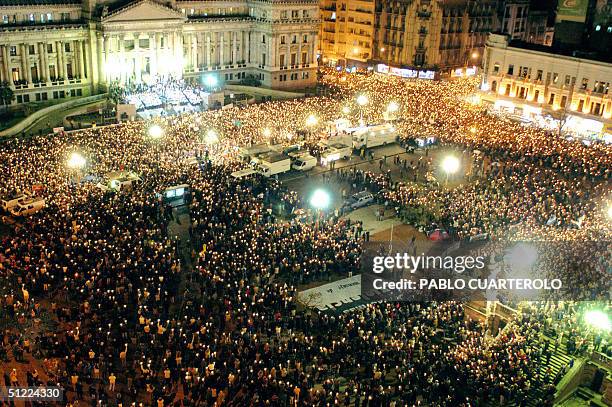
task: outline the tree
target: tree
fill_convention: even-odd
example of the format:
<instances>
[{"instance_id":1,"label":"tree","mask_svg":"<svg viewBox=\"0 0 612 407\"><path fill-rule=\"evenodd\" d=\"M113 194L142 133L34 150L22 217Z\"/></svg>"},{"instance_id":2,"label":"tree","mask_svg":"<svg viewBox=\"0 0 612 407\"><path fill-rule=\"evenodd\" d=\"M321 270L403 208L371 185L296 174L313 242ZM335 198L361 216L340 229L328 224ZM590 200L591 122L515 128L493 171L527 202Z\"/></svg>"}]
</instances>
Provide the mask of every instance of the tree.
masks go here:
<instances>
[{"instance_id":1,"label":"tree","mask_svg":"<svg viewBox=\"0 0 612 407\"><path fill-rule=\"evenodd\" d=\"M247 77L241 80L240 83L241 85L248 86L258 87L261 86L261 81L258 79L253 75L247 75Z\"/></svg>"},{"instance_id":2,"label":"tree","mask_svg":"<svg viewBox=\"0 0 612 407\"><path fill-rule=\"evenodd\" d=\"M553 110L551 114L551 117L557 122L558 136L560 137L563 135L563 131L566 125L569 118L569 117L567 106L562 108L558 108L558 110Z\"/></svg>"},{"instance_id":3,"label":"tree","mask_svg":"<svg viewBox=\"0 0 612 407\"><path fill-rule=\"evenodd\" d=\"M108 95L109 93L109 100L111 100L114 105L117 105L124 97L124 89L120 84L118 81L114 81L110 83L109 88Z\"/></svg>"},{"instance_id":4,"label":"tree","mask_svg":"<svg viewBox=\"0 0 612 407\"><path fill-rule=\"evenodd\" d=\"M0 86L0 101L5 108L6 109L11 102L15 99L15 95L8 82L4 81Z\"/></svg>"}]
</instances>

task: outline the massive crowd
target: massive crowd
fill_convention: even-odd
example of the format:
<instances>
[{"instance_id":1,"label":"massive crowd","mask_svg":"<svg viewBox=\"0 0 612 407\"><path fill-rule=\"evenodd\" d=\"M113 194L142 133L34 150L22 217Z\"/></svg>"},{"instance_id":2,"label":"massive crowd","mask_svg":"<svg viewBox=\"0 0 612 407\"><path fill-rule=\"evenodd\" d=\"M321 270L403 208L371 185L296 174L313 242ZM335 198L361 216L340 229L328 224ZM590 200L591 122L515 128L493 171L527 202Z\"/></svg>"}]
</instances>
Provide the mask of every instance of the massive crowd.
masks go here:
<instances>
[{"instance_id":1,"label":"massive crowd","mask_svg":"<svg viewBox=\"0 0 612 407\"><path fill-rule=\"evenodd\" d=\"M403 139L433 134L442 141L488 157L479 180L452 189L391 180L385 175L337 172L338 177L386 191L386 198L406 209L415 208L437 223L453 227L461 238L489 232L495 239L512 232L520 238L578 239L609 237L605 209L612 156L609 146L566 141L540 130L503 122L464 101L473 89L474 82L407 82L383 76L350 76L328 73L321 81L333 91L333 96L263 104L73 132L64 136L5 141L0 147L0 195L36 189L46 198L46 209L20 222L0 238L1 307L5 312L1 354L7 362L28 361L5 374L5 384L61 383L71 405L141 405L341 405L368 406L417 405L463 406L526 400L530 389L550 382L540 376L542 361L533 354L544 328L565 329L546 320L550 310L524 314L493 338L486 327L470 319L461 303L378 303L337 315L305 309L296 300L298 286L357 271L363 238L347 220L314 216L291 220L275 219L270 202L280 200L293 208L303 206L300 199L271 180L236 180L229 175L240 166L237 147L267 141L290 144L302 139L313 142L329 133L328 123L340 117L363 115L367 122L379 122L386 106L393 100L401 106L396 124ZM118 170L133 170L144 180L138 187L117 194L107 193L88 181ZM188 215L166 205L160 193L167 187L188 183L191 193ZM67 168L66 159L76 150L87 159L83 169ZM161 138L150 138L148 129L155 124L164 130ZM364 92L370 103L358 107L354 97ZM177 232L176 221L187 222L185 235ZM305 121L313 114L319 120L309 128ZM207 136L212 129L220 138L215 144ZM201 157L200 165L190 165L194 156ZM540 405L550 403L548 391Z\"/></svg>"}]
</instances>

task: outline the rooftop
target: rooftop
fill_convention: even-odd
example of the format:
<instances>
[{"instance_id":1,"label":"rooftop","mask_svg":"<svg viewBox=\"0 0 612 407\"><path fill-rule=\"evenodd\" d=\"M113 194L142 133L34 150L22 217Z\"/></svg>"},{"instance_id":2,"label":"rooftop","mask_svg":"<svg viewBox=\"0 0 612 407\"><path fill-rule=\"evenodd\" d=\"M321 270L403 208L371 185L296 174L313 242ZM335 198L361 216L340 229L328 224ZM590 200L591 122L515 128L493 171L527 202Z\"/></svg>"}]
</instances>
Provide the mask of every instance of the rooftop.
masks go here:
<instances>
[{"instance_id":1,"label":"rooftop","mask_svg":"<svg viewBox=\"0 0 612 407\"><path fill-rule=\"evenodd\" d=\"M518 40L511 40L508 45L510 47L535 51L551 54L584 59L608 63L612 63L612 53L604 53L596 51L584 50L574 50L529 43Z\"/></svg>"},{"instance_id":2,"label":"rooftop","mask_svg":"<svg viewBox=\"0 0 612 407\"><path fill-rule=\"evenodd\" d=\"M43 5L63 5L70 4L68 5L77 4L81 4L81 0L2 0L0 2L0 6L20 6Z\"/></svg>"}]
</instances>

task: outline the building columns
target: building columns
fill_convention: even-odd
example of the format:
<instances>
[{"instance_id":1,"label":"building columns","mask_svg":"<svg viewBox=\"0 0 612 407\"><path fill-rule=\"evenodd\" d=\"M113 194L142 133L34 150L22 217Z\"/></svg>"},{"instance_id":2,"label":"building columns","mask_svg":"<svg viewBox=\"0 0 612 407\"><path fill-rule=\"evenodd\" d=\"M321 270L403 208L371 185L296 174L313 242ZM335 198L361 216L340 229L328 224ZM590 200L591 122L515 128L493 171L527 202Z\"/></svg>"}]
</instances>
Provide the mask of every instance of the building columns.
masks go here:
<instances>
[{"instance_id":1,"label":"building columns","mask_svg":"<svg viewBox=\"0 0 612 407\"><path fill-rule=\"evenodd\" d=\"M197 33L197 48L196 46L197 57L196 61L198 68L199 71L201 66L204 64L204 37L202 33L200 32L201 33Z\"/></svg>"},{"instance_id":2,"label":"building columns","mask_svg":"<svg viewBox=\"0 0 612 407\"><path fill-rule=\"evenodd\" d=\"M192 55L191 61L193 70L196 72L198 71L198 40L198 36L194 33L192 34L191 35L191 40L190 47Z\"/></svg>"},{"instance_id":3,"label":"building columns","mask_svg":"<svg viewBox=\"0 0 612 407\"><path fill-rule=\"evenodd\" d=\"M61 57L62 44L60 41L56 41L55 44L55 52L56 56L55 73L56 79L62 77L63 77L63 71Z\"/></svg>"},{"instance_id":4,"label":"building columns","mask_svg":"<svg viewBox=\"0 0 612 407\"><path fill-rule=\"evenodd\" d=\"M230 46L231 56L230 65L234 65L236 62L236 43L237 39L236 32L232 31L230 33Z\"/></svg>"},{"instance_id":5,"label":"building columns","mask_svg":"<svg viewBox=\"0 0 612 407\"><path fill-rule=\"evenodd\" d=\"M132 52L134 63L134 70L133 75L135 79L136 83L141 82L142 74L141 76L142 71L142 67L140 51L139 43L140 37L140 33L134 33L134 48Z\"/></svg>"},{"instance_id":6,"label":"building columns","mask_svg":"<svg viewBox=\"0 0 612 407\"><path fill-rule=\"evenodd\" d=\"M152 32L148 34L149 42L149 74L151 79L157 75L157 56L158 42L157 33Z\"/></svg>"},{"instance_id":7,"label":"building columns","mask_svg":"<svg viewBox=\"0 0 612 407\"><path fill-rule=\"evenodd\" d=\"M28 85L32 83L32 73L28 56L29 49L29 45L27 44L22 44L23 56L24 73L24 77L27 81Z\"/></svg>"},{"instance_id":8,"label":"building columns","mask_svg":"<svg viewBox=\"0 0 612 407\"><path fill-rule=\"evenodd\" d=\"M205 60L205 64L208 70L211 66L211 39L210 34L206 34L206 45Z\"/></svg>"},{"instance_id":9,"label":"building columns","mask_svg":"<svg viewBox=\"0 0 612 407\"><path fill-rule=\"evenodd\" d=\"M101 34L98 34L96 41L98 52L97 51L98 69L98 77L100 82L106 82L105 69L107 51L106 40Z\"/></svg>"},{"instance_id":10,"label":"building columns","mask_svg":"<svg viewBox=\"0 0 612 407\"><path fill-rule=\"evenodd\" d=\"M225 44L224 43L224 38L225 34L226 33L222 32L218 34L219 36L219 63L223 68L225 65L224 56L224 48Z\"/></svg>"},{"instance_id":11,"label":"building columns","mask_svg":"<svg viewBox=\"0 0 612 407\"><path fill-rule=\"evenodd\" d=\"M68 79L67 65L65 49L65 44L68 42L61 42L61 55L62 63L63 77L65 80Z\"/></svg>"},{"instance_id":12,"label":"building columns","mask_svg":"<svg viewBox=\"0 0 612 407\"><path fill-rule=\"evenodd\" d=\"M75 45L78 51L79 71L79 75L81 80L85 79L85 72L84 49L84 41L80 40L75 41Z\"/></svg>"},{"instance_id":13,"label":"building columns","mask_svg":"<svg viewBox=\"0 0 612 407\"><path fill-rule=\"evenodd\" d=\"M251 58L250 41L250 37L251 33L249 30L246 34L246 62L249 63L251 62Z\"/></svg>"},{"instance_id":14,"label":"building columns","mask_svg":"<svg viewBox=\"0 0 612 407\"><path fill-rule=\"evenodd\" d=\"M12 87L13 85L12 78L10 78L9 68L7 46L5 45L0 45L0 50L2 54L2 66L0 66L0 69L2 72L3 77L2 80L8 82L11 86Z\"/></svg>"},{"instance_id":15,"label":"building columns","mask_svg":"<svg viewBox=\"0 0 612 407\"><path fill-rule=\"evenodd\" d=\"M118 43L118 52L115 52L113 63L116 64L119 71L113 79L117 79L123 82L127 80L127 75L128 75L126 67L130 65L131 61L128 63L125 57L125 48L124 37L123 35L115 36Z\"/></svg>"},{"instance_id":16,"label":"building columns","mask_svg":"<svg viewBox=\"0 0 612 407\"><path fill-rule=\"evenodd\" d=\"M45 58L46 50L45 43L41 42L38 43L39 59L39 67L38 72L39 76L39 80L46 83L48 80L48 68L46 62L46 56Z\"/></svg>"}]
</instances>

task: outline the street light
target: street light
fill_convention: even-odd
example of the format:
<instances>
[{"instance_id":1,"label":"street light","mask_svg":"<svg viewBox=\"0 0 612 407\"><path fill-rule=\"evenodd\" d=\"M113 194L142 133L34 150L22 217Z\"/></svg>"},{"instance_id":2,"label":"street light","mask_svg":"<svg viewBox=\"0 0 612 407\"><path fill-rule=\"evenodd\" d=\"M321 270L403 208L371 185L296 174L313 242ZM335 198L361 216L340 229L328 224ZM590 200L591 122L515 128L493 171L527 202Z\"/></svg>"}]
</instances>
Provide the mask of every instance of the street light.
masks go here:
<instances>
[{"instance_id":1,"label":"street light","mask_svg":"<svg viewBox=\"0 0 612 407\"><path fill-rule=\"evenodd\" d=\"M369 101L367 96L363 94L358 96L356 100L358 105L360 106L360 125L362 126L364 125L363 114L363 108L367 105Z\"/></svg>"},{"instance_id":2,"label":"street light","mask_svg":"<svg viewBox=\"0 0 612 407\"><path fill-rule=\"evenodd\" d=\"M271 130L268 128L264 128L262 134L263 132L264 137L269 138L271 135Z\"/></svg>"},{"instance_id":3,"label":"street light","mask_svg":"<svg viewBox=\"0 0 612 407\"><path fill-rule=\"evenodd\" d=\"M350 108L348 106L344 106L342 109L342 112L345 114L349 114L350 112Z\"/></svg>"},{"instance_id":4,"label":"street light","mask_svg":"<svg viewBox=\"0 0 612 407\"><path fill-rule=\"evenodd\" d=\"M79 170L83 168L86 164L86 159L80 154L76 152L73 152L67 161L67 166L72 169L76 169Z\"/></svg>"},{"instance_id":5,"label":"street light","mask_svg":"<svg viewBox=\"0 0 612 407\"><path fill-rule=\"evenodd\" d=\"M218 81L215 75L211 74L210 74L205 77L205 85L209 87L209 88L213 88L217 86L218 82Z\"/></svg>"},{"instance_id":6,"label":"street light","mask_svg":"<svg viewBox=\"0 0 612 407\"><path fill-rule=\"evenodd\" d=\"M391 101L388 106L388 112L393 113L397 112L399 110L399 106L395 101Z\"/></svg>"},{"instance_id":7,"label":"street light","mask_svg":"<svg viewBox=\"0 0 612 407\"><path fill-rule=\"evenodd\" d=\"M450 155L446 157L445 158L442 163L442 168L443 170L446 174L446 185L448 182L449 176L456 173L458 171L460 164L459 160L454 156Z\"/></svg>"},{"instance_id":8,"label":"street light","mask_svg":"<svg viewBox=\"0 0 612 407\"><path fill-rule=\"evenodd\" d=\"M311 115L310 114L306 120L306 124L310 127L316 126L315 125L319 122L318 121L317 117L312 114Z\"/></svg>"},{"instance_id":9,"label":"street light","mask_svg":"<svg viewBox=\"0 0 612 407\"><path fill-rule=\"evenodd\" d=\"M211 129L206 133L205 140L204 140L207 145L212 145L216 144L219 140L219 138L217 134L214 130Z\"/></svg>"},{"instance_id":10,"label":"street light","mask_svg":"<svg viewBox=\"0 0 612 407\"><path fill-rule=\"evenodd\" d=\"M323 210L327 208L330 204L331 200L329 194L325 190L321 189L316 189L310 199L310 204L315 208L319 210Z\"/></svg>"},{"instance_id":11,"label":"street light","mask_svg":"<svg viewBox=\"0 0 612 407\"><path fill-rule=\"evenodd\" d=\"M154 139L158 139L162 137L163 133L163 129L158 125L154 125L150 127L148 131L149 136Z\"/></svg>"},{"instance_id":12,"label":"street light","mask_svg":"<svg viewBox=\"0 0 612 407\"><path fill-rule=\"evenodd\" d=\"M598 310L587 311L584 315L584 319L587 324L597 329L604 331L610 331L612 327L608 316L605 312Z\"/></svg>"}]
</instances>

